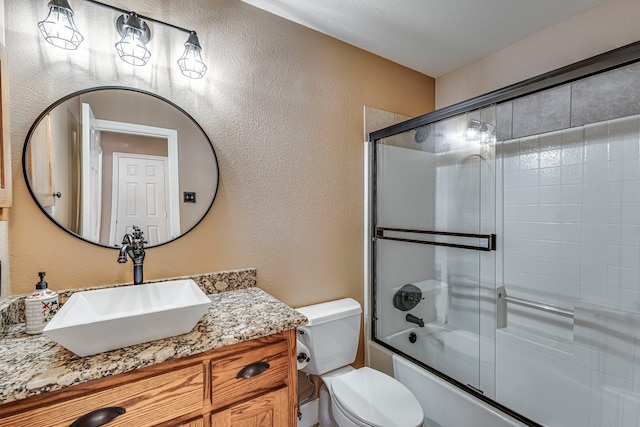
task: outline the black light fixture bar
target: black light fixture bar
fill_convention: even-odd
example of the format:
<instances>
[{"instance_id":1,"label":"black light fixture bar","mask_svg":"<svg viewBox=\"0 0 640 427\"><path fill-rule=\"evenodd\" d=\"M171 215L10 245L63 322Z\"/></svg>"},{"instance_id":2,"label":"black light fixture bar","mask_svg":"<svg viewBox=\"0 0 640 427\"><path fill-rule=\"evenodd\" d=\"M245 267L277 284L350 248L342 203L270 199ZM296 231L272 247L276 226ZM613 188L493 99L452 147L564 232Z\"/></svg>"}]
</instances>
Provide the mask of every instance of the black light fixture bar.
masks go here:
<instances>
[{"instance_id":1,"label":"black light fixture bar","mask_svg":"<svg viewBox=\"0 0 640 427\"><path fill-rule=\"evenodd\" d=\"M145 21L153 22L159 24L187 33L195 33L195 31L191 30L169 23L156 19L136 13L139 18ZM114 6L95 0L84 0L84 1L98 5L127 15L133 13L131 10L124 9Z\"/></svg>"},{"instance_id":2,"label":"black light fixture bar","mask_svg":"<svg viewBox=\"0 0 640 427\"><path fill-rule=\"evenodd\" d=\"M146 22L152 22L189 34L187 40L184 44L184 52L176 62L184 76L194 79L199 79L204 76L208 68L201 56L202 49L198 39L196 31L188 29L166 22L96 0L83 0L85 1L117 12L121 14L116 23L116 28L121 37L120 41L115 44L116 51L121 59L125 62L135 66L144 66L152 55L146 45L151 38L151 31ZM45 40L54 46L68 50L76 50L84 38L73 22L73 11L67 0L49 0L49 13L43 21L38 22L38 26Z\"/></svg>"}]
</instances>

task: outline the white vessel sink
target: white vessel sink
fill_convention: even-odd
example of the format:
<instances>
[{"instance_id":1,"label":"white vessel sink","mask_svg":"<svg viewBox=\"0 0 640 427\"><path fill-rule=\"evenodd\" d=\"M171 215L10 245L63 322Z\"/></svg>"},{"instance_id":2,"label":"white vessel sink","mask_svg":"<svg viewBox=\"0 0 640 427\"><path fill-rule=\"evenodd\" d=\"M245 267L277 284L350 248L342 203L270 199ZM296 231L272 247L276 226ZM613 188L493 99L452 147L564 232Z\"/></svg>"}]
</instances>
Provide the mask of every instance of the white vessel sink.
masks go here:
<instances>
[{"instance_id":1,"label":"white vessel sink","mask_svg":"<svg viewBox=\"0 0 640 427\"><path fill-rule=\"evenodd\" d=\"M88 291L74 293L59 311L45 327L43 333L48 337L79 356L87 356L128 346L183 334L189 332L208 310L211 301L191 279L172 281Z\"/></svg>"}]
</instances>

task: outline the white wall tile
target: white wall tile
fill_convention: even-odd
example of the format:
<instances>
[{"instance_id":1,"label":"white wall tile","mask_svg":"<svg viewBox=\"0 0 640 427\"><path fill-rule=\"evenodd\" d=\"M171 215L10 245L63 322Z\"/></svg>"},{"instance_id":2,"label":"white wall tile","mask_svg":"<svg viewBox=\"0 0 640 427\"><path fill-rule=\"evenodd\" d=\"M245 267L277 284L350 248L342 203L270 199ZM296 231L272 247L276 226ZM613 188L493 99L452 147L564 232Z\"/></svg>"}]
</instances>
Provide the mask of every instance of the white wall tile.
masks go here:
<instances>
[{"instance_id":1,"label":"white wall tile","mask_svg":"<svg viewBox=\"0 0 640 427\"><path fill-rule=\"evenodd\" d=\"M627 203L632 202L636 202L634 203L640 202L640 181L624 181L622 184L622 200Z\"/></svg>"},{"instance_id":2,"label":"white wall tile","mask_svg":"<svg viewBox=\"0 0 640 427\"><path fill-rule=\"evenodd\" d=\"M638 247L624 247L622 251L621 258L621 266L625 268L629 268L638 269L640 266L640 261L639 254L640 256L640 251Z\"/></svg>"},{"instance_id":3,"label":"white wall tile","mask_svg":"<svg viewBox=\"0 0 640 427\"><path fill-rule=\"evenodd\" d=\"M561 212L561 222L566 224L567 223L578 223L582 221L582 204L565 204L567 203L559 205Z\"/></svg>"},{"instance_id":4,"label":"white wall tile","mask_svg":"<svg viewBox=\"0 0 640 427\"><path fill-rule=\"evenodd\" d=\"M606 187L607 201L610 203L623 203L623 195L622 186L618 183L607 183Z\"/></svg>"},{"instance_id":5,"label":"white wall tile","mask_svg":"<svg viewBox=\"0 0 640 427\"><path fill-rule=\"evenodd\" d=\"M559 167L550 167L552 168L547 168L539 170L539 182L540 186L559 186L562 182L561 174L563 170Z\"/></svg>"},{"instance_id":6,"label":"white wall tile","mask_svg":"<svg viewBox=\"0 0 640 427\"><path fill-rule=\"evenodd\" d=\"M607 164L607 181L611 182L623 181L623 161L622 157L615 160L610 160Z\"/></svg>"},{"instance_id":7,"label":"white wall tile","mask_svg":"<svg viewBox=\"0 0 640 427\"><path fill-rule=\"evenodd\" d=\"M623 138L619 136L615 136L608 140L608 160L613 163L613 161L618 160L622 160L624 157L624 149Z\"/></svg>"},{"instance_id":8,"label":"white wall tile","mask_svg":"<svg viewBox=\"0 0 640 427\"><path fill-rule=\"evenodd\" d=\"M621 268L621 287L625 289L631 290L640 291L640 273L638 269L625 268ZM636 308L640 308L640 300L636 299L635 304L636 304Z\"/></svg>"},{"instance_id":9,"label":"white wall tile","mask_svg":"<svg viewBox=\"0 0 640 427\"><path fill-rule=\"evenodd\" d=\"M605 141L600 141L596 140L589 143L585 146L584 151L585 163L600 162L606 162L608 158L608 154L607 151L608 147Z\"/></svg>"},{"instance_id":10,"label":"white wall tile","mask_svg":"<svg viewBox=\"0 0 640 427\"><path fill-rule=\"evenodd\" d=\"M572 242L562 241L561 244L561 259L566 262L576 262L580 261L580 243L576 242Z\"/></svg>"},{"instance_id":11,"label":"white wall tile","mask_svg":"<svg viewBox=\"0 0 640 427\"><path fill-rule=\"evenodd\" d=\"M608 178L608 166L606 162L595 162L584 164L583 168L584 172L583 178L585 183L597 183L606 182Z\"/></svg>"},{"instance_id":12,"label":"white wall tile","mask_svg":"<svg viewBox=\"0 0 640 427\"><path fill-rule=\"evenodd\" d=\"M583 199L583 187L580 185L561 185L561 191L562 203L569 204L582 203ZM606 198L606 195L598 194L594 194L592 199L588 199L585 195L585 202L589 202L596 203L601 202L603 197ZM585 192L586 195L590 193Z\"/></svg>"},{"instance_id":13,"label":"white wall tile","mask_svg":"<svg viewBox=\"0 0 640 427\"><path fill-rule=\"evenodd\" d=\"M602 244L607 241L607 227L605 224L597 223L593 223L589 224L583 223L582 226L582 232L581 241L585 243Z\"/></svg>"},{"instance_id":14,"label":"white wall tile","mask_svg":"<svg viewBox=\"0 0 640 427\"><path fill-rule=\"evenodd\" d=\"M583 174L582 165L567 165L562 168L561 175L561 185L568 185L581 184L583 179L582 174Z\"/></svg>"},{"instance_id":15,"label":"white wall tile","mask_svg":"<svg viewBox=\"0 0 640 427\"><path fill-rule=\"evenodd\" d=\"M559 148L554 150L549 150L541 152L540 157L540 168L556 167L561 165L561 156L562 152Z\"/></svg>"},{"instance_id":16,"label":"white wall tile","mask_svg":"<svg viewBox=\"0 0 640 427\"><path fill-rule=\"evenodd\" d=\"M591 244L582 244L581 251L581 261L584 263L589 264L606 265L607 259L607 249L605 245L599 244L595 245Z\"/></svg>"},{"instance_id":17,"label":"white wall tile","mask_svg":"<svg viewBox=\"0 0 640 427\"><path fill-rule=\"evenodd\" d=\"M613 225L618 225L622 224L623 219L622 211L624 206L620 203L609 203L607 206L608 210L607 215L607 223Z\"/></svg>"},{"instance_id":18,"label":"white wall tile","mask_svg":"<svg viewBox=\"0 0 640 427\"><path fill-rule=\"evenodd\" d=\"M624 158L622 162L622 179L626 181L637 181L640 177L640 163L638 160L637 156L629 155L625 154Z\"/></svg>"},{"instance_id":19,"label":"white wall tile","mask_svg":"<svg viewBox=\"0 0 640 427\"><path fill-rule=\"evenodd\" d=\"M580 224L573 224L567 223L563 224L558 238L564 242L576 242L576 243L581 241L581 228L582 228Z\"/></svg>"},{"instance_id":20,"label":"white wall tile","mask_svg":"<svg viewBox=\"0 0 640 427\"><path fill-rule=\"evenodd\" d=\"M607 265L615 267L621 267L622 263L622 254L623 248L621 245L609 244L607 247Z\"/></svg>"},{"instance_id":21,"label":"white wall tile","mask_svg":"<svg viewBox=\"0 0 640 427\"><path fill-rule=\"evenodd\" d=\"M596 303L594 304L601 303L607 299L607 289L605 285L601 284L582 283L580 287L580 299L585 302Z\"/></svg>"},{"instance_id":22,"label":"white wall tile","mask_svg":"<svg viewBox=\"0 0 640 427\"><path fill-rule=\"evenodd\" d=\"M542 204L560 204L562 200L561 193L561 187L557 186L541 186L539 190L539 202ZM511 190L517 194L518 190ZM558 175L559 178L559 172Z\"/></svg>"},{"instance_id":23,"label":"white wall tile","mask_svg":"<svg viewBox=\"0 0 640 427\"><path fill-rule=\"evenodd\" d=\"M519 188L535 187L539 187L540 174L540 170L537 168L530 169L526 169L518 171L518 182Z\"/></svg>"},{"instance_id":24,"label":"white wall tile","mask_svg":"<svg viewBox=\"0 0 640 427\"><path fill-rule=\"evenodd\" d=\"M609 210L607 205L603 203L592 204L584 203L582 211L582 222L586 224L605 224L609 221L607 221Z\"/></svg>"},{"instance_id":25,"label":"white wall tile","mask_svg":"<svg viewBox=\"0 0 640 427\"><path fill-rule=\"evenodd\" d=\"M573 146L563 147L561 150L561 155L562 165L567 166L567 165L582 164L584 156L584 149L581 143L580 146Z\"/></svg>"},{"instance_id":26,"label":"white wall tile","mask_svg":"<svg viewBox=\"0 0 640 427\"><path fill-rule=\"evenodd\" d=\"M538 245L539 253L541 257L546 257L556 259L561 259L561 243L556 240L539 240Z\"/></svg>"},{"instance_id":27,"label":"white wall tile","mask_svg":"<svg viewBox=\"0 0 640 427\"><path fill-rule=\"evenodd\" d=\"M539 214L539 220L543 222L551 222L558 223L562 222L563 216L563 206L550 204L548 205L541 205L538 210Z\"/></svg>"}]
</instances>

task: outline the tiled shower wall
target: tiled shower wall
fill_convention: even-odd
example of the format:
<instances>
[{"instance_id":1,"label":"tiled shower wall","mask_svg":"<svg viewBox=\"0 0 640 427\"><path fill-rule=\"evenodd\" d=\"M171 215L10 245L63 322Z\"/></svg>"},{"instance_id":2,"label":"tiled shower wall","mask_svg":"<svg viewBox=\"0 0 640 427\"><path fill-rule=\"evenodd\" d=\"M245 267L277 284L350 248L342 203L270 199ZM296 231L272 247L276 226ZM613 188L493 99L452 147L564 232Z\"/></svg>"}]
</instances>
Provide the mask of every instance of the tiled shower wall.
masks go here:
<instances>
[{"instance_id":1,"label":"tiled shower wall","mask_svg":"<svg viewBox=\"0 0 640 427\"><path fill-rule=\"evenodd\" d=\"M498 235L503 236L498 268L498 285L504 285L509 295L566 307L576 312L574 320L509 304L507 328L498 330L496 350L496 400L545 425L582 426L634 426L640 416L640 341L637 337L640 326L640 84L640 65L634 64L502 104L497 106L497 156L501 170L497 175L498 214ZM529 396L522 392L524 383L528 384Z\"/></svg>"},{"instance_id":2,"label":"tiled shower wall","mask_svg":"<svg viewBox=\"0 0 640 427\"><path fill-rule=\"evenodd\" d=\"M504 283L508 290L518 290L521 296L561 305L578 301L597 303L633 310L640 310L639 268L640 264L640 120L636 115L640 114L640 65L635 64L497 106L498 158L502 158L503 180L497 184L502 187L504 235Z\"/></svg>"}]
</instances>

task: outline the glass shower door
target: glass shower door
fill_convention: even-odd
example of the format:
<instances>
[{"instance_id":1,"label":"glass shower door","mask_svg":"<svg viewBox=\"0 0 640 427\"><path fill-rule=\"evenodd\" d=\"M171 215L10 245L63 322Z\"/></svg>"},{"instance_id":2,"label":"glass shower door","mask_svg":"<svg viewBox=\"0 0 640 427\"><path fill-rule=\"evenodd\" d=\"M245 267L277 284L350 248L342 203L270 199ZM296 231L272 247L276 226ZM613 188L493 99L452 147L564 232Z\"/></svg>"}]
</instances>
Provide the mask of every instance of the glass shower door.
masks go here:
<instances>
[{"instance_id":1,"label":"glass shower door","mask_svg":"<svg viewBox=\"0 0 640 427\"><path fill-rule=\"evenodd\" d=\"M480 111L436 123L377 141L375 149L375 259L374 263L375 295L374 337L378 342L406 355L418 362L478 391L493 390L493 377L480 369L486 354L487 343L481 343L484 288L494 290L495 250L495 197L493 140L483 141L468 134L469 124L489 115L492 109Z\"/></svg>"}]
</instances>

